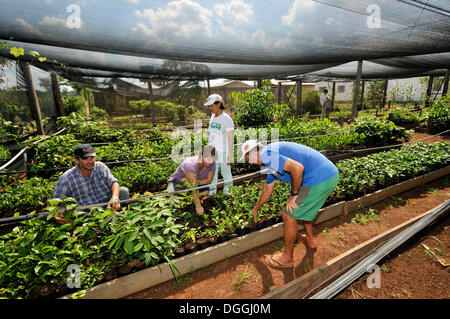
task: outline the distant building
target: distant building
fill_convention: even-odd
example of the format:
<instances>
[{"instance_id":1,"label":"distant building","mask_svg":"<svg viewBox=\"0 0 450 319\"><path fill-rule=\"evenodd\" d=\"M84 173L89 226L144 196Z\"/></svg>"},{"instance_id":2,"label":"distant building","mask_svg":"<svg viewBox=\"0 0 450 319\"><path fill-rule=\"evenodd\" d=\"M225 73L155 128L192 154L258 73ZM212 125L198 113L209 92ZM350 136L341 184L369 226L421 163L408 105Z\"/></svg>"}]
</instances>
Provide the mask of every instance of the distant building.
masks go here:
<instances>
[{"instance_id":1,"label":"distant building","mask_svg":"<svg viewBox=\"0 0 450 319\"><path fill-rule=\"evenodd\" d=\"M389 101L394 88L395 88L406 94L399 94L409 97L409 100L417 102L421 100L421 96L425 94L427 89L426 86L420 83L421 77L412 77L414 78L394 79L389 80L388 84L387 101ZM335 82L335 89L336 87L335 98L336 101L352 101L353 97L353 82ZM328 88L330 97L331 96L333 83L330 81L314 82L314 89L322 93L324 89ZM433 86L432 97L440 97L442 92L442 86L441 88L437 80Z\"/></svg>"}]
</instances>

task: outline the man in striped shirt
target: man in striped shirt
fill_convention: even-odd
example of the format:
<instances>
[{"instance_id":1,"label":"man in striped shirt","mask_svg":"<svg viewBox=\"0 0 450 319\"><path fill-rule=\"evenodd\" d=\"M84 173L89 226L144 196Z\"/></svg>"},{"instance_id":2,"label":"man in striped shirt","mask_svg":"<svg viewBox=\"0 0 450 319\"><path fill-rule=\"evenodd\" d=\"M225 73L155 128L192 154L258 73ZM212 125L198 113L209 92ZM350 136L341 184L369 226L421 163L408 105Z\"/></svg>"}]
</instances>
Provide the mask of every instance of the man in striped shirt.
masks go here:
<instances>
[{"instance_id":1,"label":"man in striped shirt","mask_svg":"<svg viewBox=\"0 0 450 319\"><path fill-rule=\"evenodd\" d=\"M120 206L119 200L124 200L129 198L129 190L125 187L120 187L119 180L112 175L108 167L103 162L96 162L96 154L91 145L85 144L79 144L74 151L74 160L78 164L61 175L56 185L51 198L71 197L75 199L79 205L87 205L105 203L114 211L118 210Z\"/></svg>"}]
</instances>

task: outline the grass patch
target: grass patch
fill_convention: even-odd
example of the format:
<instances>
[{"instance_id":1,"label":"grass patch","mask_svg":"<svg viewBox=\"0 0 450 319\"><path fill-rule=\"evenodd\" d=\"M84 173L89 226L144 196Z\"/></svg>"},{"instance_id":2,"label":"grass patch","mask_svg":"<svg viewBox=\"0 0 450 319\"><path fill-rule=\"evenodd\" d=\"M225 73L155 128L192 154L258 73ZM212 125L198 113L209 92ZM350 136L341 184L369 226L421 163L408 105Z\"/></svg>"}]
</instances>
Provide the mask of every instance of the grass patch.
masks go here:
<instances>
[{"instance_id":1,"label":"grass patch","mask_svg":"<svg viewBox=\"0 0 450 319\"><path fill-rule=\"evenodd\" d=\"M249 265L247 264L245 271L233 277L233 280L232 284L235 291L235 292L239 292L240 289L247 284L248 284L253 274L248 268Z\"/></svg>"},{"instance_id":2,"label":"grass patch","mask_svg":"<svg viewBox=\"0 0 450 319\"><path fill-rule=\"evenodd\" d=\"M352 219L351 218L351 223L354 224L366 225L372 222L376 222L380 221L380 217L377 210L372 208L369 208L360 213L356 213Z\"/></svg>"}]
</instances>

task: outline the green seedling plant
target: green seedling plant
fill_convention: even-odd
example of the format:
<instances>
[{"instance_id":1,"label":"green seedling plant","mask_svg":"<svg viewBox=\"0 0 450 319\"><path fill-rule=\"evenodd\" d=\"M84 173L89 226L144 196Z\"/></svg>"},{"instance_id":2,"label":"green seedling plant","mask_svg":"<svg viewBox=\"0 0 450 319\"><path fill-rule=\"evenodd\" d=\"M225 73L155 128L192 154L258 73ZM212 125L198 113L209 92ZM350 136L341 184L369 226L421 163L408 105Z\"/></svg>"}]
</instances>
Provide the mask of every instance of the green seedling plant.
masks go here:
<instances>
[{"instance_id":1,"label":"green seedling plant","mask_svg":"<svg viewBox=\"0 0 450 319\"><path fill-rule=\"evenodd\" d=\"M354 217L351 219L351 223L355 224L359 224L364 226L372 222L376 222L380 221L380 218L378 213L376 209L370 208L369 209L365 209L362 213L356 213Z\"/></svg>"},{"instance_id":2,"label":"green seedling plant","mask_svg":"<svg viewBox=\"0 0 450 319\"><path fill-rule=\"evenodd\" d=\"M236 293L240 291L240 289L250 282L251 277L253 276L253 272L248 269L249 266L248 263L244 271L241 273L233 277L233 281L232 284Z\"/></svg>"}]
</instances>

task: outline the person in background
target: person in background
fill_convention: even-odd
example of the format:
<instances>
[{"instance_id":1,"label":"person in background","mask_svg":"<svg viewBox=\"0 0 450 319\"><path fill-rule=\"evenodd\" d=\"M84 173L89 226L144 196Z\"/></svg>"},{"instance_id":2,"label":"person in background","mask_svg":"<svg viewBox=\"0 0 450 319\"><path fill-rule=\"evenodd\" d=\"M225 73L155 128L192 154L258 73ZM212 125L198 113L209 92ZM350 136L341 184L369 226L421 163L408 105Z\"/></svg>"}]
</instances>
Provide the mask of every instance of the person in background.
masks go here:
<instances>
[{"instance_id":1,"label":"person in background","mask_svg":"<svg viewBox=\"0 0 450 319\"><path fill-rule=\"evenodd\" d=\"M327 117L328 119L329 115L329 111L331 106L331 100L329 96L328 95L328 91L326 88L321 95L320 98L320 103L322 107L321 112L321 118Z\"/></svg>"},{"instance_id":2,"label":"person in background","mask_svg":"<svg viewBox=\"0 0 450 319\"><path fill-rule=\"evenodd\" d=\"M284 268L293 267L294 263L293 252L298 235L297 221L302 220L305 229L307 246L316 250L317 245L314 239L312 222L330 194L335 190L339 177L337 167L321 153L309 147L294 142L275 142L264 147L255 140L249 140L242 145L242 157L248 160L250 164L263 165L268 168L268 175L260 197L252 210L253 217L256 223L258 210L269 200L278 179L291 185L290 193L287 199L286 207L282 213L284 225L284 234L285 248L282 254L266 256L266 263L273 268Z\"/></svg>"},{"instance_id":3,"label":"person in background","mask_svg":"<svg viewBox=\"0 0 450 319\"><path fill-rule=\"evenodd\" d=\"M224 112L225 107L221 96L217 94L211 94L208 98L204 106L209 106L212 114L208 127L209 139L208 144L212 145L216 148L217 156L215 172L210 189L209 195L214 195L217 191L217 184L219 169L219 167L224 180L224 191L227 195L231 190L233 183L230 163L231 164L233 160L234 132L234 123L230 116Z\"/></svg>"},{"instance_id":4,"label":"person in background","mask_svg":"<svg viewBox=\"0 0 450 319\"><path fill-rule=\"evenodd\" d=\"M210 184L215 173L216 167L215 161L217 156L214 146L210 145L205 145L199 155L186 158L178 167L176 170L168 180L168 185L167 190L170 194L176 191L185 189L183 182L186 179L192 187L196 187L199 185L206 185ZM199 192L204 192L208 193L210 187L206 186L198 190L192 191L192 194L194 201L197 214L203 215L204 210L199 197Z\"/></svg>"},{"instance_id":5,"label":"person in background","mask_svg":"<svg viewBox=\"0 0 450 319\"><path fill-rule=\"evenodd\" d=\"M129 199L129 190L125 187L120 187L119 180L112 175L108 167L103 163L96 160L96 154L94 148L88 144L79 144L74 151L74 159L77 165L68 170L61 175L56 185L52 194L51 199L55 198L70 197L74 198L80 206L104 203L108 203L106 206L114 211L118 210L121 206L118 201Z\"/></svg>"}]
</instances>

